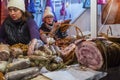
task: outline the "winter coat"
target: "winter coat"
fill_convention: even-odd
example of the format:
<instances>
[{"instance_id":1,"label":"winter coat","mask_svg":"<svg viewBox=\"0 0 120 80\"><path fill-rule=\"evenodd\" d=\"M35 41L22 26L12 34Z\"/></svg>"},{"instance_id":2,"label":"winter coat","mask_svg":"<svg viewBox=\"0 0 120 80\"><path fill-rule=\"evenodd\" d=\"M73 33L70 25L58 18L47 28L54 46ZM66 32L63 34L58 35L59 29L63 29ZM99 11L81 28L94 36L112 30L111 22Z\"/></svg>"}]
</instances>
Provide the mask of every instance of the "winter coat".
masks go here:
<instances>
[{"instance_id":1,"label":"winter coat","mask_svg":"<svg viewBox=\"0 0 120 80\"><path fill-rule=\"evenodd\" d=\"M9 17L5 19L5 20L0 28L0 42L6 43L11 45L19 43L28 44L32 39L37 38L35 39L40 39L40 37L37 25L33 19L31 18L30 18L26 21L19 20L15 21L14 21Z\"/></svg>"}]
</instances>

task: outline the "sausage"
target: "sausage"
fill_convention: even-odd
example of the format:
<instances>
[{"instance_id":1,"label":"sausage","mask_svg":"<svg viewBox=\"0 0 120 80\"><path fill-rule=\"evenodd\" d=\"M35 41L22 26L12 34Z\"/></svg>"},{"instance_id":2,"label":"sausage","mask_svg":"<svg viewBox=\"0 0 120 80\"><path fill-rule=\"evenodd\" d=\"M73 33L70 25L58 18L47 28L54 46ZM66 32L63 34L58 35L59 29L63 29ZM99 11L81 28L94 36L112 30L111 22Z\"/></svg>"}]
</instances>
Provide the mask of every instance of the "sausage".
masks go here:
<instances>
[{"instance_id":1,"label":"sausage","mask_svg":"<svg viewBox=\"0 0 120 80\"><path fill-rule=\"evenodd\" d=\"M52 51L53 55L57 54L57 53L53 45L51 45L49 46L51 51Z\"/></svg>"},{"instance_id":2,"label":"sausage","mask_svg":"<svg viewBox=\"0 0 120 80\"><path fill-rule=\"evenodd\" d=\"M9 59L10 53L9 45L5 44L0 44L0 61L7 61Z\"/></svg>"},{"instance_id":3,"label":"sausage","mask_svg":"<svg viewBox=\"0 0 120 80\"><path fill-rule=\"evenodd\" d=\"M7 71L11 71L23 69L30 67L30 60L28 59L17 59L19 60L8 64L7 67Z\"/></svg>"},{"instance_id":4,"label":"sausage","mask_svg":"<svg viewBox=\"0 0 120 80\"><path fill-rule=\"evenodd\" d=\"M37 67L32 67L30 68L24 69L16 71L9 72L5 74L5 80L21 80L23 77L31 75L36 73L39 72L39 68Z\"/></svg>"}]
</instances>

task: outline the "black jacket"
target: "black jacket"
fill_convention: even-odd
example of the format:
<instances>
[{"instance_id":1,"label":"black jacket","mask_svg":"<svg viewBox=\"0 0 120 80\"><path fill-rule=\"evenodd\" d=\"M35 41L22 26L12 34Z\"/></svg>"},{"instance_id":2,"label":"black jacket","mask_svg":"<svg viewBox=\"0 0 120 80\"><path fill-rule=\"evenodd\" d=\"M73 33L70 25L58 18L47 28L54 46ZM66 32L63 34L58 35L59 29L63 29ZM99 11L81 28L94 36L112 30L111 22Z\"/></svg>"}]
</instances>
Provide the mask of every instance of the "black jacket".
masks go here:
<instances>
[{"instance_id":1,"label":"black jacket","mask_svg":"<svg viewBox=\"0 0 120 80\"><path fill-rule=\"evenodd\" d=\"M5 21L4 20L3 26L6 26L4 27L6 35L6 40L5 38L6 42L7 43L11 45L13 44L20 43L28 44L30 40L29 29L28 31L27 23L24 21L19 20L17 21L13 21L12 19L8 17Z\"/></svg>"},{"instance_id":2,"label":"black jacket","mask_svg":"<svg viewBox=\"0 0 120 80\"><path fill-rule=\"evenodd\" d=\"M67 32L61 32L60 29L58 29L55 34L55 37L58 38L66 38L64 37L68 36ZM50 32L51 30L46 27L45 23L42 23L41 27L39 28L42 30L46 32Z\"/></svg>"}]
</instances>

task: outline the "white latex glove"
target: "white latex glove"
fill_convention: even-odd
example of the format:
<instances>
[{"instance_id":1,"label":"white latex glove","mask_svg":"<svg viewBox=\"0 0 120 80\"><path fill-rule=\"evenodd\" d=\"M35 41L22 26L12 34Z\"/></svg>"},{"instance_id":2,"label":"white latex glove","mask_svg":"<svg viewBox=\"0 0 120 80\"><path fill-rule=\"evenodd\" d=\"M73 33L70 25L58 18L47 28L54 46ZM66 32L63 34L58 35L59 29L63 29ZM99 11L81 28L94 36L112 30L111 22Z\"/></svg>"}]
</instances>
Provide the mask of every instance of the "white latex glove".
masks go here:
<instances>
[{"instance_id":1,"label":"white latex glove","mask_svg":"<svg viewBox=\"0 0 120 80\"><path fill-rule=\"evenodd\" d=\"M55 42L54 38L49 37L48 39L47 37L47 44L53 44Z\"/></svg>"}]
</instances>

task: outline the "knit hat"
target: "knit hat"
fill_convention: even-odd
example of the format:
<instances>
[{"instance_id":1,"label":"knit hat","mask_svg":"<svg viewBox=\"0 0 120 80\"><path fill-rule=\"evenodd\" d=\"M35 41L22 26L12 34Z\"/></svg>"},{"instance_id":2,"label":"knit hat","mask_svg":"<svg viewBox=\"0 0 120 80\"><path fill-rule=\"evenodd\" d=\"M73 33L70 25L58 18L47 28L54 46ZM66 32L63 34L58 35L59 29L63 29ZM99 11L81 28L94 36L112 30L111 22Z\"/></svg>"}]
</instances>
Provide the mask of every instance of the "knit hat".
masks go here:
<instances>
[{"instance_id":1,"label":"knit hat","mask_svg":"<svg viewBox=\"0 0 120 80\"><path fill-rule=\"evenodd\" d=\"M25 4L24 0L8 0L8 6L7 4L8 9L10 7L15 7L23 11L24 13L25 11Z\"/></svg>"},{"instance_id":2,"label":"knit hat","mask_svg":"<svg viewBox=\"0 0 120 80\"><path fill-rule=\"evenodd\" d=\"M44 19L46 16L50 16L49 15L54 17L54 13L53 15L51 7L47 6L45 9L43 16Z\"/></svg>"}]
</instances>

